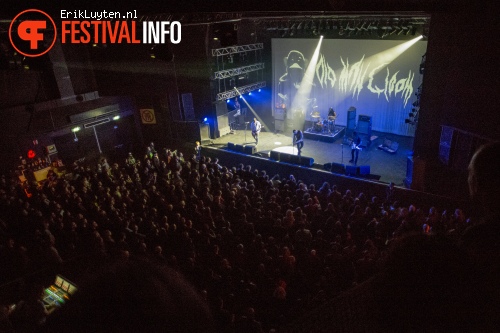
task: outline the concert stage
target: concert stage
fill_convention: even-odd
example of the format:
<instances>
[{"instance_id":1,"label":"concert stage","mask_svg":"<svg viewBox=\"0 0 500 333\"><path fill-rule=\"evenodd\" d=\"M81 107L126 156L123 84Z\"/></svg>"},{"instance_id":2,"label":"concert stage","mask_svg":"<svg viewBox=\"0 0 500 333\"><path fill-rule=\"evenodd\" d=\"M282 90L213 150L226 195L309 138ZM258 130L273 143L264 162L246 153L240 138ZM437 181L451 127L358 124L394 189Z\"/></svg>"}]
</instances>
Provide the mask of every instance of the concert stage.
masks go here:
<instances>
[{"instance_id":1,"label":"concert stage","mask_svg":"<svg viewBox=\"0 0 500 333\"><path fill-rule=\"evenodd\" d=\"M359 153L357 166L369 166L371 175L381 176L379 181L386 183L393 182L399 186L404 186L403 182L406 176L407 163L408 155L412 148L413 138L383 133L373 132L375 139L368 147L362 149ZM343 143L343 127L340 135L336 135L333 142L325 142L321 136L305 136L304 145L301 156L313 158L315 167L321 168L328 163L336 163L347 167L353 165L348 162L351 158L351 150L349 146ZM261 131L259 138L259 143L256 147L256 151L254 155L263 158L269 159L272 151L296 155L297 151L292 142L292 134L267 132ZM209 147L228 151L228 142L240 146L248 146L250 152L255 144L250 130L235 130L228 134L213 140ZM377 149L378 145L386 138L399 142L399 150L393 154ZM234 165L238 164L239 155L234 154ZM273 170L267 170L271 174Z\"/></svg>"}]
</instances>

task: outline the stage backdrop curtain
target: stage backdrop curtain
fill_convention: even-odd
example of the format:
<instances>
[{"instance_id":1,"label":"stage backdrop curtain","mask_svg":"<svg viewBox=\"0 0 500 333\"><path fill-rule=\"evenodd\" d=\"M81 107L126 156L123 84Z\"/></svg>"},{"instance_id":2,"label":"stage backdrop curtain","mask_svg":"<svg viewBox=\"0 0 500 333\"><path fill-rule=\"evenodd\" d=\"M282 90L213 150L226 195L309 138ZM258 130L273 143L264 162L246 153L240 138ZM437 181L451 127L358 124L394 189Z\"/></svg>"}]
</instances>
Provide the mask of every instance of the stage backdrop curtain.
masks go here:
<instances>
[{"instance_id":1,"label":"stage backdrop curtain","mask_svg":"<svg viewBox=\"0 0 500 333\"><path fill-rule=\"evenodd\" d=\"M277 107L284 104L287 109L287 115L292 118L300 113L306 120L310 120L310 113L317 110L323 119L327 118L328 109L333 106L338 116L336 123L345 126L347 119L347 110L352 106L356 108L358 115L367 115L372 117L372 130L407 136L414 136L414 126L405 123L417 99L416 94L423 79L419 69L422 57L426 52L427 41L418 41L402 52L397 50L399 46L408 41L380 40L355 40L323 39L318 60L315 65L310 62L319 39L272 39L273 74L273 105ZM298 110L291 104L301 84L311 84L312 88L305 109ZM314 82L303 82L304 73L309 65L314 66Z\"/></svg>"}]
</instances>

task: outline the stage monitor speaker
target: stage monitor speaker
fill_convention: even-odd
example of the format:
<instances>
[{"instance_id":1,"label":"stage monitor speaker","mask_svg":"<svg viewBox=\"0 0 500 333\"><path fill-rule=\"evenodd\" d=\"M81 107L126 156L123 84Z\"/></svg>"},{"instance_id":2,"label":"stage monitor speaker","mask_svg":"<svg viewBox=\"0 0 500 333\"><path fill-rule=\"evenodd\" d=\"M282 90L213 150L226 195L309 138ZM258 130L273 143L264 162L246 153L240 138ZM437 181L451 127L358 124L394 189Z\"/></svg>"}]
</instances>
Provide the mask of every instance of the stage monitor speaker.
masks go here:
<instances>
[{"instance_id":1,"label":"stage monitor speaker","mask_svg":"<svg viewBox=\"0 0 500 333\"><path fill-rule=\"evenodd\" d=\"M293 164L299 164L300 162L299 158L301 158L297 155L290 155L289 162Z\"/></svg>"},{"instance_id":2,"label":"stage monitor speaker","mask_svg":"<svg viewBox=\"0 0 500 333\"><path fill-rule=\"evenodd\" d=\"M270 159L277 161L281 160L280 159L280 152L271 150L270 153Z\"/></svg>"},{"instance_id":3,"label":"stage monitor speaker","mask_svg":"<svg viewBox=\"0 0 500 333\"><path fill-rule=\"evenodd\" d=\"M228 149L232 151L235 151L236 150L235 145L234 143L230 142L228 142Z\"/></svg>"},{"instance_id":4,"label":"stage monitor speaker","mask_svg":"<svg viewBox=\"0 0 500 333\"><path fill-rule=\"evenodd\" d=\"M346 168L344 164L336 163L331 163L331 172L334 173L341 174L345 174L345 170Z\"/></svg>"},{"instance_id":5,"label":"stage monitor speaker","mask_svg":"<svg viewBox=\"0 0 500 333\"><path fill-rule=\"evenodd\" d=\"M303 166L310 167L314 164L314 159L309 157L303 156L294 155L290 155L290 159L289 163L295 164Z\"/></svg>"},{"instance_id":6,"label":"stage monitor speaker","mask_svg":"<svg viewBox=\"0 0 500 333\"><path fill-rule=\"evenodd\" d=\"M312 167L314 164L314 159L312 157L300 156L299 160L299 164L306 167Z\"/></svg>"},{"instance_id":7,"label":"stage monitor speaker","mask_svg":"<svg viewBox=\"0 0 500 333\"><path fill-rule=\"evenodd\" d=\"M370 173L370 166L368 165L361 165L363 166L359 166L359 175L363 175L363 176L371 174Z\"/></svg>"},{"instance_id":8,"label":"stage monitor speaker","mask_svg":"<svg viewBox=\"0 0 500 333\"><path fill-rule=\"evenodd\" d=\"M282 162L289 163L293 163L292 160L292 156L297 156L295 155L294 155L286 153L280 153L280 161Z\"/></svg>"},{"instance_id":9,"label":"stage monitor speaker","mask_svg":"<svg viewBox=\"0 0 500 333\"><path fill-rule=\"evenodd\" d=\"M327 171L331 171L332 167L332 163L327 163L323 165L323 169Z\"/></svg>"},{"instance_id":10,"label":"stage monitor speaker","mask_svg":"<svg viewBox=\"0 0 500 333\"><path fill-rule=\"evenodd\" d=\"M244 146L242 145L236 144L235 147L235 151L240 152L242 152L243 154L244 150Z\"/></svg>"},{"instance_id":11,"label":"stage monitor speaker","mask_svg":"<svg viewBox=\"0 0 500 333\"><path fill-rule=\"evenodd\" d=\"M345 174L348 175L353 176L357 176L359 173L359 168L356 166L346 165L345 170Z\"/></svg>"},{"instance_id":12,"label":"stage monitor speaker","mask_svg":"<svg viewBox=\"0 0 500 333\"><path fill-rule=\"evenodd\" d=\"M257 151L257 147L252 145L245 145L244 148L244 153L252 155L256 153Z\"/></svg>"}]
</instances>

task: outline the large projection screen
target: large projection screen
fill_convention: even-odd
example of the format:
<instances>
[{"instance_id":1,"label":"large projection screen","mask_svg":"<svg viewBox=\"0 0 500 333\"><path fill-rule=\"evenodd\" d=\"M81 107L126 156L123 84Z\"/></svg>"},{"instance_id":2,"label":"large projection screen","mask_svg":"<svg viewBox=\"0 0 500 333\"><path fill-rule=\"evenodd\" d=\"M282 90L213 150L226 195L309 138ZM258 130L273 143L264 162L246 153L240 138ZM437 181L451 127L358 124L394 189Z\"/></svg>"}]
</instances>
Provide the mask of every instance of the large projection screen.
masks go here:
<instances>
[{"instance_id":1,"label":"large projection screen","mask_svg":"<svg viewBox=\"0 0 500 333\"><path fill-rule=\"evenodd\" d=\"M372 116L372 130L413 137L415 129L413 125L405 123L417 98L416 93L422 81L420 66L427 47L427 41L360 40L323 39L316 64L309 63L319 42L319 39L272 39L273 83L273 105L277 107L286 106L288 117L293 118L300 112L307 121L313 111L319 111L322 118L326 118L331 106L337 113L337 125L347 124L347 111L352 105L356 108L357 114ZM312 84L310 93L305 104L298 106L293 101L302 84ZM302 82L308 65L313 65L314 77L312 81Z\"/></svg>"}]
</instances>

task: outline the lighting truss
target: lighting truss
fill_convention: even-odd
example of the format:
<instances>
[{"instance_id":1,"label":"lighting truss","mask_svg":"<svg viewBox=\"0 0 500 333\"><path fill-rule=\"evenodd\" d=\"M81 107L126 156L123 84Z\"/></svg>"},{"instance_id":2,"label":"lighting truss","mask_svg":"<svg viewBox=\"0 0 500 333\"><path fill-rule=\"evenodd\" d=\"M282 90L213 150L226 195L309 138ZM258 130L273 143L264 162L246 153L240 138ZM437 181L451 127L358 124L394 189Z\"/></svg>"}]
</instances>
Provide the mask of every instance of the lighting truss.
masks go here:
<instances>
[{"instance_id":1,"label":"lighting truss","mask_svg":"<svg viewBox=\"0 0 500 333\"><path fill-rule=\"evenodd\" d=\"M241 53L245 52L258 50L263 49L263 43L257 43L255 44L251 44L238 46L234 46L216 49L212 49L212 56L220 56L233 54L237 53Z\"/></svg>"},{"instance_id":2,"label":"lighting truss","mask_svg":"<svg viewBox=\"0 0 500 333\"><path fill-rule=\"evenodd\" d=\"M264 63L257 63L250 65L231 69L218 71L214 73L215 75L215 79L223 79L228 78L242 74L245 74L250 72L264 69Z\"/></svg>"},{"instance_id":3,"label":"lighting truss","mask_svg":"<svg viewBox=\"0 0 500 333\"><path fill-rule=\"evenodd\" d=\"M264 81L260 81L262 82L259 82L244 86L233 89L223 92L217 94L217 101L230 99L232 98L240 95L249 92L262 88L266 86L266 82Z\"/></svg>"}]
</instances>

